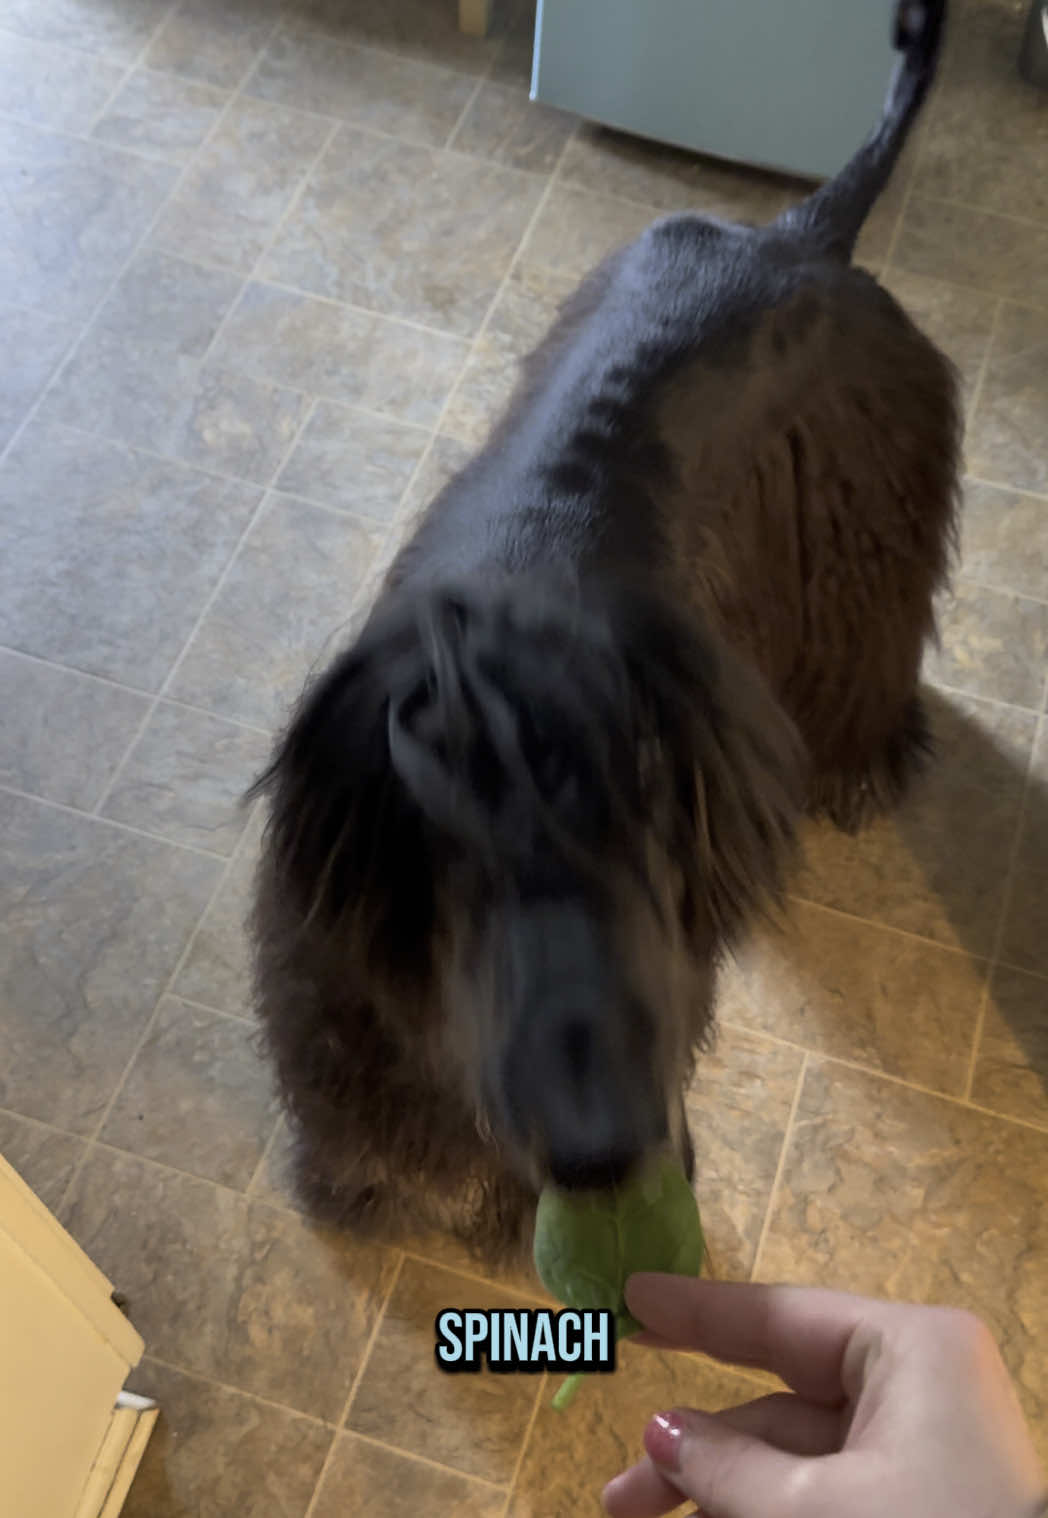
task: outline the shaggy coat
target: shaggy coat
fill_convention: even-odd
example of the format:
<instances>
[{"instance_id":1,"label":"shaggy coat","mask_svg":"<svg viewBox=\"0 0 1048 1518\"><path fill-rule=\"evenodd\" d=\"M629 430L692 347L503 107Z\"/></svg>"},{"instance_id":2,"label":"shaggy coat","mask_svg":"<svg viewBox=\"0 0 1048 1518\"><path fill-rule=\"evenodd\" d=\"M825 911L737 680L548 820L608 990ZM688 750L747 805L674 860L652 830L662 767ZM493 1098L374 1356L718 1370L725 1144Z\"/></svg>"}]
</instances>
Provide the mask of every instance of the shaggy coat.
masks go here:
<instances>
[{"instance_id":1,"label":"shaggy coat","mask_svg":"<svg viewBox=\"0 0 1048 1518\"><path fill-rule=\"evenodd\" d=\"M849 263L861 224L887 179L933 74L945 5L909 1L896 19L900 61L879 127L844 171L767 228L749 228L691 214L665 217L589 275L528 362L509 409L483 449L440 493L398 558L361 635L307 691L260 785L272 807L253 916L258 1010L291 1122L297 1186L314 1215L342 1225L448 1225L489 1258L525 1240L537 1187L613 1185L649 1149L671 1142L692 1165L681 1095L710 1028L714 970L727 945L777 892L797 821L806 807L850 828L899 795L926 746L917 679L953 532L960 435L953 370L875 279Z\"/></svg>"}]
</instances>

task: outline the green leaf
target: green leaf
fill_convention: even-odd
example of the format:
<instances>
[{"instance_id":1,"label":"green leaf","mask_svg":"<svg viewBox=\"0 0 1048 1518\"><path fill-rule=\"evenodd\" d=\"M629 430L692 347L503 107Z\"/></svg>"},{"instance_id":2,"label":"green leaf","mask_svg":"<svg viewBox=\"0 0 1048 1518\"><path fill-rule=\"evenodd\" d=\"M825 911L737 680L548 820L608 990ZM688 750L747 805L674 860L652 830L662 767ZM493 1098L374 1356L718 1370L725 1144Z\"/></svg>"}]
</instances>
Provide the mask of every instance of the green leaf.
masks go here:
<instances>
[{"instance_id":1,"label":"green leaf","mask_svg":"<svg viewBox=\"0 0 1048 1518\"><path fill-rule=\"evenodd\" d=\"M616 1340L623 1340L642 1328L625 1307L624 1285L632 1273L648 1270L699 1276L704 1258L704 1241L698 1208L689 1183L676 1158L663 1155L642 1169L620 1188L592 1193L563 1192L548 1186L540 1197L536 1219L534 1261L539 1276L548 1291L568 1308L610 1310L615 1316ZM570 1376L553 1399L558 1411L567 1407L574 1396L582 1375Z\"/></svg>"}]
</instances>

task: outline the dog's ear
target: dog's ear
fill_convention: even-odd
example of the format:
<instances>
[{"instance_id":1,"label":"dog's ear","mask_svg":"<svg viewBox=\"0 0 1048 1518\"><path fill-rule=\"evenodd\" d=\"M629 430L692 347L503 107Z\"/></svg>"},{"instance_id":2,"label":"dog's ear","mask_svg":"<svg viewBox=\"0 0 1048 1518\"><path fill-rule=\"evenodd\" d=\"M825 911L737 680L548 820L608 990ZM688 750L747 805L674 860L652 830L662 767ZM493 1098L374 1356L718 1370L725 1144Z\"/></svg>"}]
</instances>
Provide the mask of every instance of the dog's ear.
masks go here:
<instances>
[{"instance_id":1,"label":"dog's ear","mask_svg":"<svg viewBox=\"0 0 1048 1518\"><path fill-rule=\"evenodd\" d=\"M674 854L686 873L685 921L703 907L721 935L730 942L751 915L776 900L781 891L783 866L790 855L805 794L807 756L798 732L757 673L712 634L697 631L692 616L681 617L666 601L627 597L619 614L631 624L619 632L629 660L631 683L637 693L661 761L672 772L676 804Z\"/></svg>"},{"instance_id":2,"label":"dog's ear","mask_svg":"<svg viewBox=\"0 0 1048 1518\"><path fill-rule=\"evenodd\" d=\"M426 966L433 915L433 879L427 856L428 842L422 820L390 764L388 733L390 705L399 686L418 677L419 649L413 628L406 620L378 619L305 693L267 769L248 795L268 794L271 807L266 842L272 867L302 922L338 936L342 955L387 976L422 971Z\"/></svg>"}]
</instances>

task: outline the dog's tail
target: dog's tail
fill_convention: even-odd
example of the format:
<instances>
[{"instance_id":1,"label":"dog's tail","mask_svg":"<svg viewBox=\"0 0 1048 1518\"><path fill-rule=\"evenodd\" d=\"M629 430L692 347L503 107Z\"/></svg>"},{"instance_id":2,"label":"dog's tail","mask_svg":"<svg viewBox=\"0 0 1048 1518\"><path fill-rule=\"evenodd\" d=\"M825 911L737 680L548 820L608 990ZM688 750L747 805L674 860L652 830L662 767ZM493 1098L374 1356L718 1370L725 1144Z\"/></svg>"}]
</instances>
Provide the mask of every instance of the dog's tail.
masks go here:
<instances>
[{"instance_id":1,"label":"dog's tail","mask_svg":"<svg viewBox=\"0 0 1048 1518\"><path fill-rule=\"evenodd\" d=\"M894 26L894 45L900 55L890 84L881 120L863 146L840 172L799 205L788 210L775 222L775 227L809 243L817 252L849 261L865 219L887 183L935 75L944 29L948 0L898 0Z\"/></svg>"}]
</instances>

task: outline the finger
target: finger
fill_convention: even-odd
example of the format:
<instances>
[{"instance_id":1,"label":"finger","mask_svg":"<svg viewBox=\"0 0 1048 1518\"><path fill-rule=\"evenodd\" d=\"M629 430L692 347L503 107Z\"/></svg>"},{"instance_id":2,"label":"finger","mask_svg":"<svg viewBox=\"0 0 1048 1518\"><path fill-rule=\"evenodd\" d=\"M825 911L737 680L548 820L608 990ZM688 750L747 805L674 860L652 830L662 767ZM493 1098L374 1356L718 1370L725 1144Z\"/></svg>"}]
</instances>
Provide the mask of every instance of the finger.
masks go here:
<instances>
[{"instance_id":1,"label":"finger","mask_svg":"<svg viewBox=\"0 0 1048 1518\"><path fill-rule=\"evenodd\" d=\"M682 1500L681 1491L666 1479L656 1468L649 1459L645 1458L607 1483L602 1494L603 1505L610 1518L658 1518L678 1507Z\"/></svg>"},{"instance_id":2,"label":"finger","mask_svg":"<svg viewBox=\"0 0 1048 1518\"><path fill-rule=\"evenodd\" d=\"M738 1432L760 1440L783 1452L806 1457L818 1457L839 1452L842 1436L842 1414L839 1410L808 1402L797 1396L787 1393L773 1393L745 1404L717 1412L716 1419Z\"/></svg>"},{"instance_id":3,"label":"finger","mask_svg":"<svg viewBox=\"0 0 1048 1518\"><path fill-rule=\"evenodd\" d=\"M629 1311L665 1346L700 1350L726 1363L763 1368L774 1373L806 1399L832 1405L843 1397L842 1362L850 1337L859 1324L881 1321L897 1309L847 1294L822 1289L709 1281L654 1273L633 1274L625 1286Z\"/></svg>"},{"instance_id":4,"label":"finger","mask_svg":"<svg viewBox=\"0 0 1048 1518\"><path fill-rule=\"evenodd\" d=\"M795 1476L806 1468L806 1463L720 1421L717 1417L687 1409L652 1418L644 1434L645 1448L654 1466L682 1496L694 1501L706 1518L715 1518L793 1518L794 1511L789 1492L802 1489Z\"/></svg>"}]
</instances>

